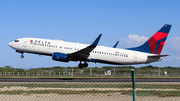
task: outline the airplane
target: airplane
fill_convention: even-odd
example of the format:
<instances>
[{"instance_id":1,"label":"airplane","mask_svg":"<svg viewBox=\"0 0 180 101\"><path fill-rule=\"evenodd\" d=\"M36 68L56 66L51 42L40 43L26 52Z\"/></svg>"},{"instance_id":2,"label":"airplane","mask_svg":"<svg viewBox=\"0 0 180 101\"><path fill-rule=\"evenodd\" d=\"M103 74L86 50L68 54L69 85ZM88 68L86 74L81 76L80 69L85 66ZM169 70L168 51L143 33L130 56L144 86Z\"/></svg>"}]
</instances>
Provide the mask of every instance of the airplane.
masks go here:
<instances>
[{"instance_id":1,"label":"airplane","mask_svg":"<svg viewBox=\"0 0 180 101\"><path fill-rule=\"evenodd\" d=\"M171 26L172 25L166 24L149 39L143 44L137 47L129 48L124 49L116 48L116 43L114 47L97 46L102 34L99 35L92 44L88 45L89 44L84 44L78 43L68 42L60 40L54 40L38 38L20 38L15 40L15 41L8 43L9 46L14 49L18 52L23 54L19 57L24 58L23 52L24 53L29 53L43 55L51 56L53 60L58 61L64 62L75 61L80 61L78 65L79 68L88 67L88 63L87 62L101 63L117 65L126 65L143 64L147 64L152 62L161 61L163 57L167 56L169 55L160 55L161 52L166 40L170 30ZM83 61L84 63L81 62Z\"/></svg>"}]
</instances>

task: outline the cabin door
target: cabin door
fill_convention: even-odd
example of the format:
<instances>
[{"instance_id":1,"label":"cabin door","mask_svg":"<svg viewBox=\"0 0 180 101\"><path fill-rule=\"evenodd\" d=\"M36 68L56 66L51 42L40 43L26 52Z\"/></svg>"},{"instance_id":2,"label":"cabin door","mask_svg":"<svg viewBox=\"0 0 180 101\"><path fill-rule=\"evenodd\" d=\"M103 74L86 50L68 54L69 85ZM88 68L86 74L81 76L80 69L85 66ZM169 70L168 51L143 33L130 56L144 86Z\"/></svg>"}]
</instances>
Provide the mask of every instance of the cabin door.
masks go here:
<instances>
[{"instance_id":1,"label":"cabin door","mask_svg":"<svg viewBox=\"0 0 180 101\"><path fill-rule=\"evenodd\" d=\"M24 40L23 47L27 47L27 42L25 41Z\"/></svg>"},{"instance_id":2,"label":"cabin door","mask_svg":"<svg viewBox=\"0 0 180 101\"><path fill-rule=\"evenodd\" d=\"M133 57L133 62L137 62L138 54L136 52Z\"/></svg>"}]
</instances>

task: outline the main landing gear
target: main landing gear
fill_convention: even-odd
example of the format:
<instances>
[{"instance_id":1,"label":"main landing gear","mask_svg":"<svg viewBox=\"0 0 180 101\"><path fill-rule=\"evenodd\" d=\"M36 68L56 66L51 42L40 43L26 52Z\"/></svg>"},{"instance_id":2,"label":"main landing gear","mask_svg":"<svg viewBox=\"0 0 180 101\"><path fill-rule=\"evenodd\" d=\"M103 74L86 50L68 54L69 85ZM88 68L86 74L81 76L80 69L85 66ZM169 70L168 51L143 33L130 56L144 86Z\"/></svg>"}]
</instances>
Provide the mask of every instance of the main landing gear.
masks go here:
<instances>
[{"instance_id":1,"label":"main landing gear","mask_svg":"<svg viewBox=\"0 0 180 101\"><path fill-rule=\"evenodd\" d=\"M86 63L86 60L84 64L81 63L81 60L78 66L78 67L82 69L84 67L88 67L88 63Z\"/></svg>"}]
</instances>

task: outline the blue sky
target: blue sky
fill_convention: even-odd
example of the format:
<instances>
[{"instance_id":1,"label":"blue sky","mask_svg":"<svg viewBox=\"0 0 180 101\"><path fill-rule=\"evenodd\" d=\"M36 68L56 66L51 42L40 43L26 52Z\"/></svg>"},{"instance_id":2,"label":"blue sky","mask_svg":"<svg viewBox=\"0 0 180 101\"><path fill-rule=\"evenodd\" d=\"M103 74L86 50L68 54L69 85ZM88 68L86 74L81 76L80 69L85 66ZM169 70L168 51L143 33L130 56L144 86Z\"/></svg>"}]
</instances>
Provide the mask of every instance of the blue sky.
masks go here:
<instances>
[{"instance_id":1,"label":"blue sky","mask_svg":"<svg viewBox=\"0 0 180 101\"><path fill-rule=\"evenodd\" d=\"M169 57L165 57L162 61L150 64L150 65L163 67L166 66L172 66L179 67L180 55L180 35L179 31L180 23L180 1L178 0L112 0L0 0L0 45L1 49L0 56L0 66L2 67L8 65L18 68L34 68L41 67L64 66L77 66L79 62L72 62L66 63L54 61L50 57L46 56L42 56L31 54L25 53L25 58L20 60L20 54L16 52L8 46L8 43L18 38L27 37L32 37L52 39L58 39L66 41L77 42L88 44L91 44L98 35L102 33L103 34L99 43L101 45L112 47L114 43L118 40L120 41L118 48L125 48L137 46L142 44L149 38L158 30L165 24L172 24L172 27L164 48L163 49L162 54L169 54ZM96 66L101 67L107 65L98 63L97 64L89 63L89 67ZM147 64L141 65L134 65L137 66L143 66Z\"/></svg>"}]
</instances>

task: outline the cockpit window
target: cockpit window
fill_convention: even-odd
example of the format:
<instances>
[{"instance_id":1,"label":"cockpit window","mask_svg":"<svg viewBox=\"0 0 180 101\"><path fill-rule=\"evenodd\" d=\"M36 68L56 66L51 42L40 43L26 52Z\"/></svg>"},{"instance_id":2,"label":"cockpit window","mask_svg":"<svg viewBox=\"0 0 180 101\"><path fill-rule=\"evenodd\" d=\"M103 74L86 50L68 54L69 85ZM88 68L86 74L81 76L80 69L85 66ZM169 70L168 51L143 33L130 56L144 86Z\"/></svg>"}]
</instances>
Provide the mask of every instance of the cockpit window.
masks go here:
<instances>
[{"instance_id":1,"label":"cockpit window","mask_svg":"<svg viewBox=\"0 0 180 101\"><path fill-rule=\"evenodd\" d=\"M19 40L15 40L15 42L19 42Z\"/></svg>"}]
</instances>

